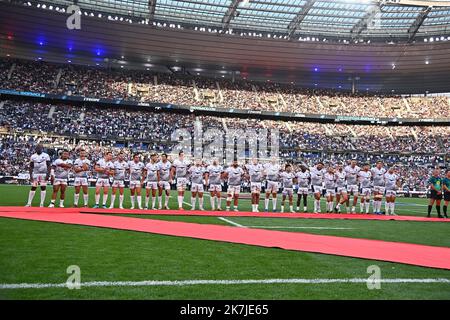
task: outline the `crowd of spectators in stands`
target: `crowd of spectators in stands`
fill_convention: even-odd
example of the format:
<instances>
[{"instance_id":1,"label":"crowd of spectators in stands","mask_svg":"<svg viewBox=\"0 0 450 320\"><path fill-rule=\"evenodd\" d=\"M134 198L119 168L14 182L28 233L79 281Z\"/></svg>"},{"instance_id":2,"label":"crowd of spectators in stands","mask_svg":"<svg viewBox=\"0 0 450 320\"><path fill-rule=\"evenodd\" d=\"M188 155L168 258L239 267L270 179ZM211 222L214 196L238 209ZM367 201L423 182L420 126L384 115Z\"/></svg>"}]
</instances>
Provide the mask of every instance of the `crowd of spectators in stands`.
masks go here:
<instances>
[{"instance_id":1,"label":"crowd of spectators in stands","mask_svg":"<svg viewBox=\"0 0 450 320\"><path fill-rule=\"evenodd\" d=\"M215 79L186 74L158 73L140 70L108 69L97 67L80 66L67 64L61 65L38 61L8 60L0 58L0 78L1 88L50 93L56 93L100 98L123 99L194 106L216 106L216 107L301 113L377 117L428 118L447 118L450 105L449 98L444 96L430 97L411 97L372 95L365 93L352 94L347 92L324 90L311 90L299 88L293 84L284 84L268 82L257 82L241 79L233 81L221 78Z\"/></svg>"}]
</instances>

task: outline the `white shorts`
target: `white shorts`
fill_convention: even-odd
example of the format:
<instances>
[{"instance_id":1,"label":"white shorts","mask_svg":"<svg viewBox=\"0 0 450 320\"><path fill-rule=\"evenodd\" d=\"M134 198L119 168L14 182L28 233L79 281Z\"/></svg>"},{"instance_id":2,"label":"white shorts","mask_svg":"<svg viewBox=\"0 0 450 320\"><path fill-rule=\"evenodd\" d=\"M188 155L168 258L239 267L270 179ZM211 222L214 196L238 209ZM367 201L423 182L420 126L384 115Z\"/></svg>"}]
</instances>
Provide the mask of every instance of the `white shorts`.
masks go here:
<instances>
[{"instance_id":1,"label":"white shorts","mask_svg":"<svg viewBox=\"0 0 450 320\"><path fill-rule=\"evenodd\" d=\"M353 193L354 196L357 196L359 193L358 186L356 185L348 185L347 188L348 193Z\"/></svg>"},{"instance_id":2,"label":"white shorts","mask_svg":"<svg viewBox=\"0 0 450 320\"><path fill-rule=\"evenodd\" d=\"M156 181L147 181L146 184L146 189L148 189L157 190L158 188L158 182Z\"/></svg>"},{"instance_id":3,"label":"white shorts","mask_svg":"<svg viewBox=\"0 0 450 320\"><path fill-rule=\"evenodd\" d=\"M167 190L170 190L171 188L170 183L167 181L159 181L159 188Z\"/></svg>"},{"instance_id":4,"label":"white shorts","mask_svg":"<svg viewBox=\"0 0 450 320\"><path fill-rule=\"evenodd\" d=\"M347 189L344 187L337 187L337 194L346 195L347 193Z\"/></svg>"},{"instance_id":5,"label":"white shorts","mask_svg":"<svg viewBox=\"0 0 450 320\"><path fill-rule=\"evenodd\" d=\"M203 184L193 183L192 182L191 188L191 192L204 192L204 186Z\"/></svg>"},{"instance_id":6,"label":"white shorts","mask_svg":"<svg viewBox=\"0 0 450 320\"><path fill-rule=\"evenodd\" d=\"M240 186L228 186L227 193L229 195L238 195L240 192Z\"/></svg>"},{"instance_id":7,"label":"white shorts","mask_svg":"<svg viewBox=\"0 0 450 320\"><path fill-rule=\"evenodd\" d=\"M391 196L396 197L396 191L394 190L386 190L386 196L389 197Z\"/></svg>"},{"instance_id":8,"label":"white shorts","mask_svg":"<svg viewBox=\"0 0 450 320\"><path fill-rule=\"evenodd\" d=\"M46 174L33 174L32 186L35 187L39 185L41 186L45 186L47 185Z\"/></svg>"},{"instance_id":9,"label":"white shorts","mask_svg":"<svg viewBox=\"0 0 450 320\"><path fill-rule=\"evenodd\" d=\"M292 196L293 194L293 188L285 188L287 187L283 188L282 195L287 196L285 195Z\"/></svg>"},{"instance_id":10,"label":"white shorts","mask_svg":"<svg viewBox=\"0 0 450 320\"><path fill-rule=\"evenodd\" d=\"M108 187L110 186L110 182L108 178L98 178L96 182L96 187Z\"/></svg>"},{"instance_id":11,"label":"white shorts","mask_svg":"<svg viewBox=\"0 0 450 320\"><path fill-rule=\"evenodd\" d=\"M54 179L53 185L55 186L62 185L67 185L68 183L67 179L55 178Z\"/></svg>"},{"instance_id":12,"label":"white shorts","mask_svg":"<svg viewBox=\"0 0 450 320\"><path fill-rule=\"evenodd\" d=\"M141 182L142 181L136 180L130 180L129 188L131 189L140 188L142 187Z\"/></svg>"},{"instance_id":13,"label":"white shorts","mask_svg":"<svg viewBox=\"0 0 450 320\"><path fill-rule=\"evenodd\" d=\"M321 195L323 188L322 186L318 186L314 185L312 186L313 188L313 192L316 193L320 193Z\"/></svg>"},{"instance_id":14,"label":"white shorts","mask_svg":"<svg viewBox=\"0 0 450 320\"><path fill-rule=\"evenodd\" d=\"M74 184L74 186L87 186L89 185L88 180L86 177L75 177Z\"/></svg>"},{"instance_id":15,"label":"white shorts","mask_svg":"<svg viewBox=\"0 0 450 320\"><path fill-rule=\"evenodd\" d=\"M122 188L126 187L125 186L124 180L114 180L112 184L112 187L117 188L117 187Z\"/></svg>"},{"instance_id":16,"label":"white shorts","mask_svg":"<svg viewBox=\"0 0 450 320\"><path fill-rule=\"evenodd\" d=\"M385 187L383 186L374 186L373 189L374 193L377 193L383 195L385 191Z\"/></svg>"},{"instance_id":17,"label":"white shorts","mask_svg":"<svg viewBox=\"0 0 450 320\"><path fill-rule=\"evenodd\" d=\"M251 182L250 185L252 194L253 193L260 193L262 188L262 186L261 182Z\"/></svg>"},{"instance_id":18,"label":"white shorts","mask_svg":"<svg viewBox=\"0 0 450 320\"><path fill-rule=\"evenodd\" d=\"M177 182L176 185L178 190L185 190L187 183L187 179L185 178L177 178Z\"/></svg>"},{"instance_id":19,"label":"white shorts","mask_svg":"<svg viewBox=\"0 0 450 320\"><path fill-rule=\"evenodd\" d=\"M336 194L336 193L335 189L326 189L326 194L327 198L329 196L335 196Z\"/></svg>"},{"instance_id":20,"label":"white shorts","mask_svg":"<svg viewBox=\"0 0 450 320\"><path fill-rule=\"evenodd\" d=\"M300 194L308 195L309 193L309 188L307 187L299 187L297 193Z\"/></svg>"},{"instance_id":21,"label":"white shorts","mask_svg":"<svg viewBox=\"0 0 450 320\"><path fill-rule=\"evenodd\" d=\"M265 193L277 193L279 189L279 183L274 181L267 181L267 187L265 191L267 192Z\"/></svg>"},{"instance_id":22,"label":"white shorts","mask_svg":"<svg viewBox=\"0 0 450 320\"><path fill-rule=\"evenodd\" d=\"M362 188L362 190L361 194L364 196L370 196L372 192L372 189L370 188Z\"/></svg>"},{"instance_id":23,"label":"white shorts","mask_svg":"<svg viewBox=\"0 0 450 320\"><path fill-rule=\"evenodd\" d=\"M222 185L220 184L210 184L209 189L210 192L221 192L222 190Z\"/></svg>"}]
</instances>

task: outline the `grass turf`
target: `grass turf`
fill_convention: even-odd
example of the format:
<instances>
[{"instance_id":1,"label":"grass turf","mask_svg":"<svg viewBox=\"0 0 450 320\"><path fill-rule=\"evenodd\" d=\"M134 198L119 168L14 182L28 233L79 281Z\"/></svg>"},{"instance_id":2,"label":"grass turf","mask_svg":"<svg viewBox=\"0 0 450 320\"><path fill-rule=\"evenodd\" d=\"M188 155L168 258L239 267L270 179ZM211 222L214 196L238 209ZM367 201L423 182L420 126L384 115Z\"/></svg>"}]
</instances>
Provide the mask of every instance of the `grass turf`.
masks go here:
<instances>
[{"instance_id":1,"label":"grass turf","mask_svg":"<svg viewBox=\"0 0 450 320\"><path fill-rule=\"evenodd\" d=\"M450 271L418 267L385 262L267 248L134 232L1 218L0 223L0 283L64 283L67 279L66 268L70 265L80 265L82 282L93 281L116 281L218 279L320 278L368 278L367 267L374 264L380 266L382 278L450 278ZM201 285L178 287L95 287L72 290L61 288L0 290L0 298L7 299L221 299L450 299L450 283L416 284L381 284L381 290L368 290L366 284L347 284L299 284ZM447 223L426 223L418 222L286 219L232 217L228 219L246 226L275 227L284 231L334 235L445 246L450 246ZM0 186L1 205L23 205L26 201L29 188L16 186ZM398 199L397 214L424 215L427 202L423 199ZM139 216L138 217L204 223L228 224L215 217L160 216ZM240 209L250 209L250 201L242 201ZM73 191L69 189L66 206L72 202ZM349 229L309 229L310 227L334 228L353 228ZM171 197L171 206L176 206L176 196ZM205 207L209 209L209 198L205 197ZM125 206L129 206L129 197L125 196ZM308 229L293 229L284 227L303 227ZM185 200L189 202L188 194Z\"/></svg>"}]
</instances>

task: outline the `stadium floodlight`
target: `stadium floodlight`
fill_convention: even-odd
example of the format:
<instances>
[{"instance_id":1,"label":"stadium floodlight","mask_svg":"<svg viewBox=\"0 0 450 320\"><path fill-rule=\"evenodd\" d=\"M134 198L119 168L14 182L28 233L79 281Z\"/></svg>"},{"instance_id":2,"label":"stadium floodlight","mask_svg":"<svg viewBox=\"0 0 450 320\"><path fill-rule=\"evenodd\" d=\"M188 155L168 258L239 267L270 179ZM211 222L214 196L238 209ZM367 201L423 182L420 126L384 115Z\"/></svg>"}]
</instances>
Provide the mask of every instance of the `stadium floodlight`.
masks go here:
<instances>
[{"instance_id":1,"label":"stadium floodlight","mask_svg":"<svg viewBox=\"0 0 450 320\"><path fill-rule=\"evenodd\" d=\"M53 6L51 4L49 7L49 10L53 10Z\"/></svg>"},{"instance_id":2,"label":"stadium floodlight","mask_svg":"<svg viewBox=\"0 0 450 320\"><path fill-rule=\"evenodd\" d=\"M429 64L429 60L426 60L425 63L427 66Z\"/></svg>"}]
</instances>

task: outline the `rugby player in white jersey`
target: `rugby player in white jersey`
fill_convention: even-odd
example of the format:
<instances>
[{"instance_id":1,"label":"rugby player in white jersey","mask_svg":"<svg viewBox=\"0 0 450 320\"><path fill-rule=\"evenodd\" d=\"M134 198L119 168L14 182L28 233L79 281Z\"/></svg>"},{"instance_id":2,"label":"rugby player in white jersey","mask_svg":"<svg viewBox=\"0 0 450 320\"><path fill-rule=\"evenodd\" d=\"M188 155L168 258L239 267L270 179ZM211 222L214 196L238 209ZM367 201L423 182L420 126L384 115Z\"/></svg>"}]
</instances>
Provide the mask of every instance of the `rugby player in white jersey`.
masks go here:
<instances>
[{"instance_id":1,"label":"rugby player in white jersey","mask_svg":"<svg viewBox=\"0 0 450 320\"><path fill-rule=\"evenodd\" d=\"M196 159L193 166L190 167L188 171L191 182L191 210L195 210L196 206L196 200L198 195L199 205L199 209L203 211L204 210L203 205L203 196L204 188L203 179L205 179L208 184L207 178L206 171L202 164L202 159Z\"/></svg>"},{"instance_id":2,"label":"rugby player in white jersey","mask_svg":"<svg viewBox=\"0 0 450 320\"><path fill-rule=\"evenodd\" d=\"M156 204L158 187L160 179L159 165L157 161L157 154L153 153L150 157L150 161L145 165L144 172L146 176L146 189L145 208L149 210L149 205L150 195L151 193L152 200L152 204L151 209L154 210L156 209Z\"/></svg>"},{"instance_id":3,"label":"rugby player in white jersey","mask_svg":"<svg viewBox=\"0 0 450 320\"><path fill-rule=\"evenodd\" d=\"M106 209L106 204L108 196L108 193L110 185L110 178L114 173L114 165L112 161L112 152L106 152L104 158L99 159L95 165L94 170L97 174L97 178L95 194L95 204L94 208L99 208L100 193L103 188L102 208Z\"/></svg>"},{"instance_id":4,"label":"rugby player in white jersey","mask_svg":"<svg viewBox=\"0 0 450 320\"><path fill-rule=\"evenodd\" d=\"M128 162L129 182L130 193L131 209L134 209L135 201L136 197L139 209L142 209L142 197L141 192L145 177L144 171L145 165L140 159L140 154L137 153L133 155L133 159Z\"/></svg>"},{"instance_id":5,"label":"rugby player in white jersey","mask_svg":"<svg viewBox=\"0 0 450 320\"><path fill-rule=\"evenodd\" d=\"M252 212L259 212L258 208L259 206L260 196L263 178L264 178L264 169L262 165L258 161L256 158L253 158L250 164L247 164L246 169L248 173L248 178L250 182L251 193L252 203Z\"/></svg>"},{"instance_id":6,"label":"rugby player in white jersey","mask_svg":"<svg viewBox=\"0 0 450 320\"><path fill-rule=\"evenodd\" d=\"M336 204L335 211L336 213L340 213L340 208L342 204L346 204L348 199L348 195L346 187L346 174L341 164L337 164L335 172L336 184ZM346 211L348 214L348 208L346 205Z\"/></svg>"},{"instance_id":7,"label":"rugby player in white jersey","mask_svg":"<svg viewBox=\"0 0 450 320\"><path fill-rule=\"evenodd\" d=\"M29 170L31 186L26 207L30 207L36 191L38 184L41 188L40 199L40 207L43 207L46 195L46 188L47 182L49 178L51 170L51 163L49 155L43 151L43 144L38 144L35 149L35 153L30 158Z\"/></svg>"},{"instance_id":8,"label":"rugby player in white jersey","mask_svg":"<svg viewBox=\"0 0 450 320\"><path fill-rule=\"evenodd\" d=\"M171 175L170 179L173 180L176 176L176 182L178 194L178 204L179 210L183 210L184 194L186 189L189 161L185 160L183 151L180 151L177 160L176 158L172 164Z\"/></svg>"},{"instance_id":9,"label":"rugby player in white jersey","mask_svg":"<svg viewBox=\"0 0 450 320\"><path fill-rule=\"evenodd\" d=\"M80 191L82 188L83 192L83 203L84 207L88 207L88 188L89 184L88 179L88 175L90 171L90 160L86 156L86 150L80 150L79 158L75 160L73 167L75 177L74 184L75 189L74 200L74 207L78 207Z\"/></svg>"},{"instance_id":10,"label":"rugby player in white jersey","mask_svg":"<svg viewBox=\"0 0 450 320\"><path fill-rule=\"evenodd\" d=\"M217 210L221 211L221 195L222 187L221 183L224 170L222 166L218 164L218 159L213 159L212 165L208 166L206 172L208 176L209 189L210 193L210 197L211 207L214 211L216 207L216 200L217 202Z\"/></svg>"},{"instance_id":11,"label":"rugby player in white jersey","mask_svg":"<svg viewBox=\"0 0 450 320\"><path fill-rule=\"evenodd\" d=\"M57 195L60 190L60 202L59 207L63 209L64 205L65 193L68 182L69 171L72 167L72 160L69 159L69 153L66 149L61 152L60 158L55 160L52 165L53 169L53 174L51 178L53 187L53 191L51 201L49 207L54 207Z\"/></svg>"},{"instance_id":12,"label":"rugby player in white jersey","mask_svg":"<svg viewBox=\"0 0 450 320\"><path fill-rule=\"evenodd\" d=\"M390 167L388 171L384 174L385 186L386 197L385 204L385 214L388 215L396 215L395 212L395 207L396 191L399 186L399 177L395 172L395 171L394 167Z\"/></svg>"},{"instance_id":13,"label":"rugby player in white jersey","mask_svg":"<svg viewBox=\"0 0 450 320\"><path fill-rule=\"evenodd\" d=\"M125 154L121 151L118 155L117 160L113 162L114 168L114 173L113 178L111 198L110 205L110 209L114 208L115 201L117 189L119 190L119 209L123 209L124 190L125 184L125 175L128 168L128 163L125 159Z\"/></svg>"},{"instance_id":14,"label":"rugby player in white jersey","mask_svg":"<svg viewBox=\"0 0 450 320\"><path fill-rule=\"evenodd\" d=\"M353 201L351 209L351 213L355 213L356 209L356 205L358 201L359 192L358 183L358 173L359 173L361 169L357 165L357 161L355 160L351 160L351 163L344 168L344 171L346 175L347 189L347 191L349 195L353 195ZM351 206L350 205L350 198L349 196L346 203L347 207Z\"/></svg>"},{"instance_id":15,"label":"rugby player in white jersey","mask_svg":"<svg viewBox=\"0 0 450 320\"><path fill-rule=\"evenodd\" d=\"M277 204L277 195L279 188L280 171L280 167L278 163L276 158L272 158L271 161L264 166L264 171L267 183L265 193L265 211L268 212L269 208L270 195L272 195L272 206L273 212L276 212Z\"/></svg>"},{"instance_id":16,"label":"rugby player in white jersey","mask_svg":"<svg viewBox=\"0 0 450 320\"><path fill-rule=\"evenodd\" d=\"M370 205L370 200L372 191L371 188L371 182L372 174L370 170L370 165L368 164L364 164L363 168L358 174L361 190L360 209L360 213L364 213L364 208L367 215L369 213Z\"/></svg>"},{"instance_id":17,"label":"rugby player in white jersey","mask_svg":"<svg viewBox=\"0 0 450 320\"><path fill-rule=\"evenodd\" d=\"M234 200L233 205L234 203L234 211L238 211L238 203L241 185L242 179L244 174L244 170L238 165L238 161L234 160L231 166L226 169L224 174L224 178L227 179L228 188L227 192L226 211L230 211L231 201Z\"/></svg>"},{"instance_id":18,"label":"rugby player in white jersey","mask_svg":"<svg viewBox=\"0 0 450 320\"><path fill-rule=\"evenodd\" d=\"M292 167L291 164L286 164L285 169L280 175L283 187L282 194L281 212L284 212L285 208L285 202L287 196L288 198L290 211L291 213L295 213L294 209L293 208L293 187L296 176L292 171Z\"/></svg>"},{"instance_id":19,"label":"rugby player in white jersey","mask_svg":"<svg viewBox=\"0 0 450 320\"><path fill-rule=\"evenodd\" d=\"M330 166L326 171L324 175L324 183L326 194L326 202L327 200L326 211L328 213L332 213L334 209L334 198L336 194L336 177L335 173L334 168Z\"/></svg>"},{"instance_id":20,"label":"rugby player in white jersey","mask_svg":"<svg viewBox=\"0 0 450 320\"><path fill-rule=\"evenodd\" d=\"M312 187L315 200L314 203L314 213L319 213L321 212L320 203L323 187L323 179L326 172L324 168L324 163L320 162L315 166L310 168L311 182Z\"/></svg>"},{"instance_id":21,"label":"rugby player in white jersey","mask_svg":"<svg viewBox=\"0 0 450 320\"><path fill-rule=\"evenodd\" d=\"M167 154L163 153L161 156L161 160L158 164L159 177L158 192L158 208L159 210L163 209L162 202L163 189L165 193L164 205L164 209L169 209L168 205L169 203L171 186L170 185L171 181L170 180L170 169L172 165L168 158Z\"/></svg>"},{"instance_id":22,"label":"rugby player in white jersey","mask_svg":"<svg viewBox=\"0 0 450 320\"><path fill-rule=\"evenodd\" d=\"M307 199L310 188L310 183L311 179L310 174L305 165L301 165L300 170L297 174L297 182L298 188L297 192L298 196L297 201L297 205L296 210L299 211L300 209L300 204L302 196L303 198L303 212L307 212Z\"/></svg>"},{"instance_id":23,"label":"rugby player in white jersey","mask_svg":"<svg viewBox=\"0 0 450 320\"><path fill-rule=\"evenodd\" d=\"M386 173L386 169L383 166L383 162L379 160L376 162L376 166L371 169L373 184L373 210L375 214L381 214L381 210L382 200L385 190L385 183L384 174Z\"/></svg>"}]
</instances>

